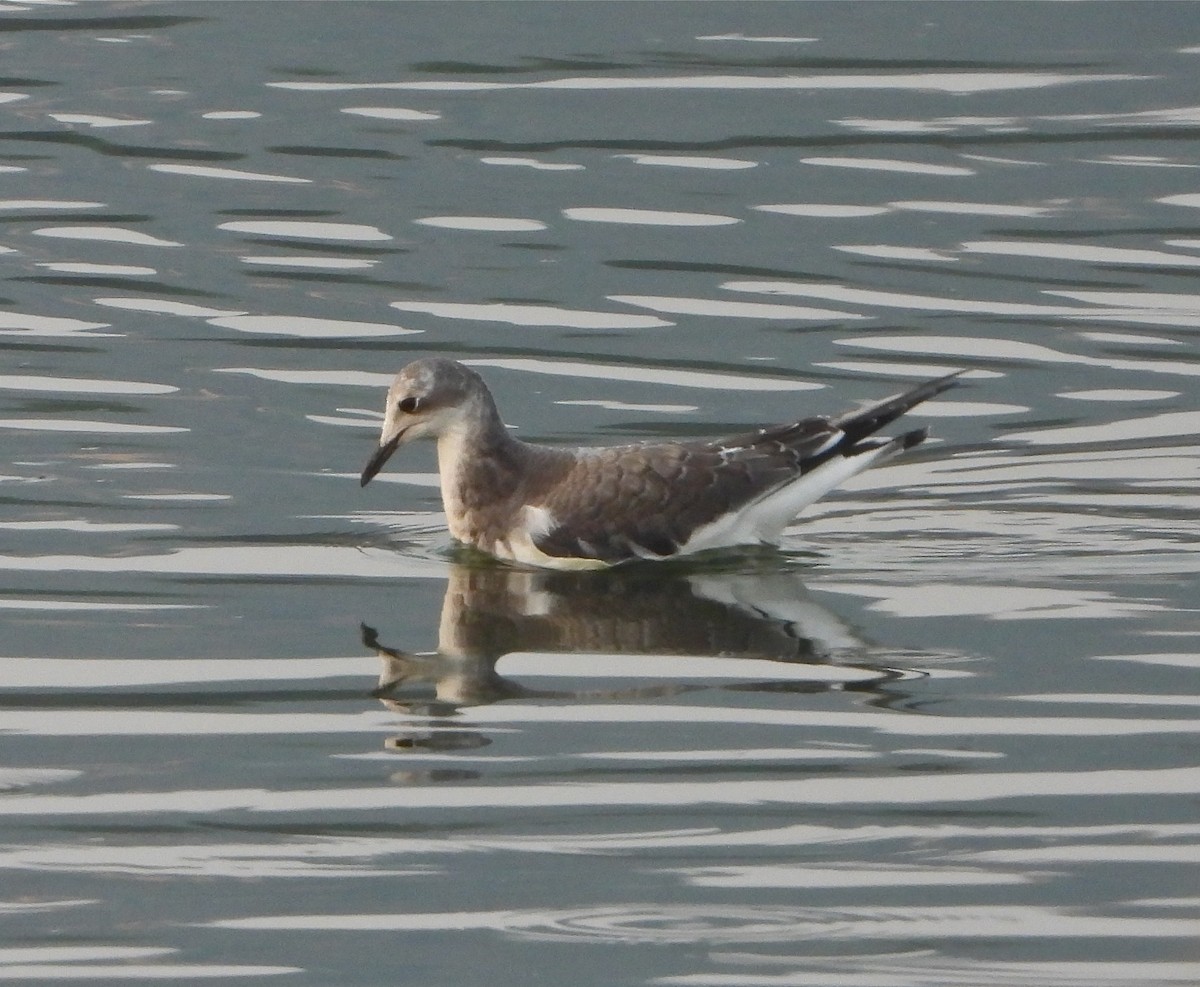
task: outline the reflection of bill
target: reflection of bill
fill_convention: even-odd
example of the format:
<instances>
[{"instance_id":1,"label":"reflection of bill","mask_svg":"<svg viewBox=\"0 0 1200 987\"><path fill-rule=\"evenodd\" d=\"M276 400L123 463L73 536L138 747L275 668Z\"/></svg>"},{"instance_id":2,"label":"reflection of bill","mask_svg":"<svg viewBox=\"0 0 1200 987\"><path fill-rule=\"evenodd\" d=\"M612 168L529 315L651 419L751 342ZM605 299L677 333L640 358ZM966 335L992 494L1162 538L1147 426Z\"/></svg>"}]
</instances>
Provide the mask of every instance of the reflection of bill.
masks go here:
<instances>
[{"instance_id":1,"label":"reflection of bill","mask_svg":"<svg viewBox=\"0 0 1200 987\"><path fill-rule=\"evenodd\" d=\"M391 707L411 712L452 714L457 707L533 697L583 700L660 697L721 685L807 691L873 687L902 675L894 669L866 664L867 646L835 615L809 598L797 575L774 568L761 574L708 572L672 573L662 567L584 572L527 571L495 566L453 565L451 569L440 620L438 650L431 654L412 654L383 644L376 629L363 626L363 643L377 651L383 663L377 694ZM525 685L526 680L548 678L595 680L596 688L554 689Z\"/></svg>"}]
</instances>

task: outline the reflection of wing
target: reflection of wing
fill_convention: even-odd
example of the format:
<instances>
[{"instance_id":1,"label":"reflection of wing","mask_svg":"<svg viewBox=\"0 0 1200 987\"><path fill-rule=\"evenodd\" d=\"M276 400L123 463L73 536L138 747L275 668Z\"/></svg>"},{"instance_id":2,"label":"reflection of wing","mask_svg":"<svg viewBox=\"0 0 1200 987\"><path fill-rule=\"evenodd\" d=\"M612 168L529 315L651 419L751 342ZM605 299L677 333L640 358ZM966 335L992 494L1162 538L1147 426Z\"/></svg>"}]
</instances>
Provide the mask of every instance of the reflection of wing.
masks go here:
<instances>
[{"instance_id":1,"label":"reflection of wing","mask_svg":"<svg viewBox=\"0 0 1200 987\"><path fill-rule=\"evenodd\" d=\"M715 601L742 612L755 615L759 622L776 624L788 634L809 643L814 654L824 657L848 655L858 658L867 650L868 644L836 614L808 596L806 588L794 574L777 572L758 575L744 575L690 576L689 581L698 597Z\"/></svg>"},{"instance_id":2,"label":"reflection of wing","mask_svg":"<svg viewBox=\"0 0 1200 987\"><path fill-rule=\"evenodd\" d=\"M863 646L835 616L809 598L798 576L786 573L682 575L660 567L579 572L513 570L509 568L452 566L443 608L438 649L444 654L486 654L495 657L511 651L556 651L632 654L742 655L796 660Z\"/></svg>"},{"instance_id":3,"label":"reflection of wing","mask_svg":"<svg viewBox=\"0 0 1200 987\"><path fill-rule=\"evenodd\" d=\"M550 556L594 558L610 562L636 557L662 557L674 555L706 527L729 515L736 515L780 489L798 482L811 470L826 462L844 433L821 417L710 442L646 445L582 451L565 481L550 491L542 505L552 520L547 531L533 536L538 549ZM749 516L749 529L755 528L754 518Z\"/></svg>"}]
</instances>

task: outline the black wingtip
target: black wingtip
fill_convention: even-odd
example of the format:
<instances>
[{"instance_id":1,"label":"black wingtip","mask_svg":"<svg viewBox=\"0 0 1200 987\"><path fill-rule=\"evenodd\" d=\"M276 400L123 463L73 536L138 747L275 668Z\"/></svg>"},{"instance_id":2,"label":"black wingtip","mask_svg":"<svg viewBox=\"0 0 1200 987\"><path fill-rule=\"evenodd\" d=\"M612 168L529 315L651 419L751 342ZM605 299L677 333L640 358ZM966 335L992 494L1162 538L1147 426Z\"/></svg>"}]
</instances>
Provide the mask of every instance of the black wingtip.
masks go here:
<instances>
[{"instance_id":1,"label":"black wingtip","mask_svg":"<svg viewBox=\"0 0 1200 987\"><path fill-rule=\"evenodd\" d=\"M957 385L962 374L967 371L963 368L930 380L897 395L862 409L848 413L834 420L834 424L841 428L851 442L856 442L884 427L921 403Z\"/></svg>"},{"instance_id":2,"label":"black wingtip","mask_svg":"<svg viewBox=\"0 0 1200 987\"><path fill-rule=\"evenodd\" d=\"M889 400L884 403L899 402L909 402L908 407L910 408L959 384L959 378L968 371L965 367L936 378L927 381Z\"/></svg>"},{"instance_id":3,"label":"black wingtip","mask_svg":"<svg viewBox=\"0 0 1200 987\"><path fill-rule=\"evenodd\" d=\"M959 378L964 374L968 372L967 368L961 368L927 382L926 387L932 387L936 389L931 393L936 394L955 386L959 383Z\"/></svg>"},{"instance_id":4,"label":"black wingtip","mask_svg":"<svg viewBox=\"0 0 1200 987\"><path fill-rule=\"evenodd\" d=\"M928 438L929 432L928 428L920 428L908 432L900 436L900 446L902 450L908 450L922 443Z\"/></svg>"}]
</instances>

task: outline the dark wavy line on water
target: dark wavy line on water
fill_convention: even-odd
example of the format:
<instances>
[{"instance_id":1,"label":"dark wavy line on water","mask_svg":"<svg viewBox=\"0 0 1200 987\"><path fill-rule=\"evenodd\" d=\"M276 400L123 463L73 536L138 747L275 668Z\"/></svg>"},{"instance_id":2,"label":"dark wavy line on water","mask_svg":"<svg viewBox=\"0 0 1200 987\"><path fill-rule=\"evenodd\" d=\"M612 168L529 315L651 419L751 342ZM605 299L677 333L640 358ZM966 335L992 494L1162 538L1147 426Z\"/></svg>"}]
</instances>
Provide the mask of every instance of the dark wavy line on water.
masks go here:
<instances>
[{"instance_id":1,"label":"dark wavy line on water","mask_svg":"<svg viewBox=\"0 0 1200 987\"><path fill-rule=\"evenodd\" d=\"M932 146L956 149L982 147L1092 143L1134 143L1164 141L1195 141L1200 132L1198 124L1188 126L1150 127L1117 127L1096 131L994 133L982 132L962 134L933 133L927 134L890 133L799 136L737 136L708 141L675 141L647 138L513 142L496 140L436 139L426 141L427 146L478 152L543 152L591 149L613 151L676 151L681 152L732 151L756 148L788 148L814 151L858 147Z\"/></svg>"},{"instance_id":2,"label":"dark wavy line on water","mask_svg":"<svg viewBox=\"0 0 1200 987\"><path fill-rule=\"evenodd\" d=\"M104 414L121 415L139 415L145 412L140 405L125 401L64 398L28 398L12 401L8 407L19 413L36 416Z\"/></svg>"},{"instance_id":3,"label":"dark wavy line on water","mask_svg":"<svg viewBox=\"0 0 1200 987\"><path fill-rule=\"evenodd\" d=\"M369 661L364 657L361 688L347 687L314 688L250 689L191 688L173 689L168 686L148 687L136 692L96 686L78 690L11 690L0 699L0 710L44 709L49 710L94 709L101 698L105 709L115 713L122 710L170 710L183 706L190 708L227 710L231 706L255 705L259 714L265 715L272 710L261 708L268 704L351 702L371 703L374 679Z\"/></svg>"},{"instance_id":4,"label":"dark wavy line on water","mask_svg":"<svg viewBox=\"0 0 1200 987\"><path fill-rule=\"evenodd\" d=\"M100 276L83 274L69 275L30 275L11 277L9 281L96 287L107 287L159 296L164 295L196 299L200 298L227 301L233 296L227 293L179 285L141 277Z\"/></svg>"},{"instance_id":5,"label":"dark wavy line on water","mask_svg":"<svg viewBox=\"0 0 1200 987\"><path fill-rule=\"evenodd\" d=\"M314 239L308 240L296 238L246 237L240 242L254 246L279 250L286 247L290 251L300 252L307 251L328 254L333 249L328 241ZM336 246L337 257L383 257L412 253L411 248L397 247L383 247L349 244L339 242ZM419 286L421 291L425 286Z\"/></svg>"},{"instance_id":6,"label":"dark wavy line on water","mask_svg":"<svg viewBox=\"0 0 1200 987\"><path fill-rule=\"evenodd\" d=\"M726 276L801 279L806 281L833 284L841 284L841 279L829 275L792 269L765 268L727 264L688 262L669 260L608 260L603 262L604 266L617 269L661 271L671 271L685 273L706 273Z\"/></svg>"},{"instance_id":7,"label":"dark wavy line on water","mask_svg":"<svg viewBox=\"0 0 1200 987\"><path fill-rule=\"evenodd\" d=\"M590 71L628 72L641 70L650 71L663 66L719 69L887 72L910 71L1044 72L1049 71L1105 71L1106 65L1096 62L982 62L978 60L808 58L783 57L763 58L717 58L682 52L657 51L640 53L643 57L637 62L580 58L572 59L527 57L524 64L503 65L454 61L435 61L417 62L407 66L408 71L447 75L527 75L539 72Z\"/></svg>"},{"instance_id":8,"label":"dark wavy line on water","mask_svg":"<svg viewBox=\"0 0 1200 987\"><path fill-rule=\"evenodd\" d=\"M228 298L228 295L145 280L137 276L122 277L116 276L101 276L78 274L62 274L58 275L41 275L19 276L8 279L14 282L77 287L147 293L158 296L163 295L198 298Z\"/></svg>"},{"instance_id":9,"label":"dark wavy line on water","mask_svg":"<svg viewBox=\"0 0 1200 987\"><path fill-rule=\"evenodd\" d=\"M291 271L278 269L273 270L267 265L242 272L248 277L284 282L336 284L407 290L429 290L432 286L354 275L312 270Z\"/></svg>"},{"instance_id":10,"label":"dark wavy line on water","mask_svg":"<svg viewBox=\"0 0 1200 987\"><path fill-rule=\"evenodd\" d=\"M44 337L25 340L14 337L0 339L0 351L12 351L24 354L32 352L42 353L71 354L95 353L98 347L82 345L75 343L48 343L44 341ZM0 498L0 504L22 502L11 498ZM72 503L68 502L70 506L78 507L89 506L78 503ZM46 506L47 502L39 500L39 506Z\"/></svg>"},{"instance_id":11,"label":"dark wavy line on water","mask_svg":"<svg viewBox=\"0 0 1200 987\"><path fill-rule=\"evenodd\" d=\"M791 148L805 150L821 150L857 147L930 146L950 148L1034 145L1068 143L1117 143L1159 141L1194 141L1200 131L1200 124L1150 127L1116 127L1080 132L939 133L921 134L890 133L788 136L743 135L707 141L675 141L646 138L584 139L530 142L450 138L426 140L426 146L481 152L543 152L590 149L614 151L728 151L757 148ZM0 140L63 144L85 147L107 155L131 157L149 157L198 162L226 162L244 160L247 155L237 152L120 144L77 131L0 131ZM282 154L385 157L397 160L407 159L392 152L358 149L281 146L267 149Z\"/></svg>"},{"instance_id":12,"label":"dark wavy line on water","mask_svg":"<svg viewBox=\"0 0 1200 987\"><path fill-rule=\"evenodd\" d=\"M90 135L72 131L17 131L13 132L0 132L0 141L21 141L79 146L107 155L122 157L146 157L187 161L224 162L245 160L246 155L238 152L210 151L153 146L139 146L119 144Z\"/></svg>"},{"instance_id":13,"label":"dark wavy line on water","mask_svg":"<svg viewBox=\"0 0 1200 987\"><path fill-rule=\"evenodd\" d=\"M36 87L61 86L60 82L53 80L19 77L4 77L0 76L0 86L29 88Z\"/></svg>"},{"instance_id":14,"label":"dark wavy line on water","mask_svg":"<svg viewBox=\"0 0 1200 987\"><path fill-rule=\"evenodd\" d=\"M266 148L268 152L284 155L322 157L380 159L394 161L410 160L410 156L383 149L308 146L302 145L286 145L284 146L271 146Z\"/></svg>"},{"instance_id":15,"label":"dark wavy line on water","mask_svg":"<svg viewBox=\"0 0 1200 987\"><path fill-rule=\"evenodd\" d=\"M101 214L91 211L83 212L72 210L64 210L52 212L23 212L19 210L7 211L0 218L0 224L51 223L60 225L69 220L72 224L100 226L139 224L157 221L157 217L145 214Z\"/></svg>"},{"instance_id":16,"label":"dark wavy line on water","mask_svg":"<svg viewBox=\"0 0 1200 987\"><path fill-rule=\"evenodd\" d=\"M24 31L135 30L162 29L191 24L208 22L211 18L192 16L141 15L141 16L72 18L66 15L53 18L0 18L0 31L13 33Z\"/></svg>"},{"instance_id":17,"label":"dark wavy line on water","mask_svg":"<svg viewBox=\"0 0 1200 987\"><path fill-rule=\"evenodd\" d=\"M1103 62L1066 62L984 61L977 59L880 59L813 57L715 58L711 56L663 51L640 52L654 65L656 61L677 68L683 67L694 68L706 67L734 69L740 68L789 69L883 73L922 71L1024 72L1071 71L1109 71L1109 66ZM631 68L648 68L644 61Z\"/></svg>"}]
</instances>

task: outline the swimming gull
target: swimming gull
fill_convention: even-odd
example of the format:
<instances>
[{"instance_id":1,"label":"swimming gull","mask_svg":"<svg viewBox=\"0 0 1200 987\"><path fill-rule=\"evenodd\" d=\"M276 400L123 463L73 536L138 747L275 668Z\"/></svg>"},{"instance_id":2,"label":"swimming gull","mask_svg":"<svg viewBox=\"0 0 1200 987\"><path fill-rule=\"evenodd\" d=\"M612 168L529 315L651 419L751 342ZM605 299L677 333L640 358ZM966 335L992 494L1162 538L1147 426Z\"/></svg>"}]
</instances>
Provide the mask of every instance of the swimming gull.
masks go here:
<instances>
[{"instance_id":1,"label":"swimming gull","mask_svg":"<svg viewBox=\"0 0 1200 987\"><path fill-rule=\"evenodd\" d=\"M423 437L436 438L441 490L449 531L455 539L501 559L541 567L568 569L604 567L636 559L665 559L712 549L777 543L784 529L800 511L852 476L926 439L923 427L889 438L874 434L918 404L953 386L963 370L930 380L896 396L834 417L811 417L716 440L676 441L575 449L533 445L514 438L503 424L489 389L479 375L459 362L439 357L412 362L397 375L388 392L380 444L360 476L365 487L400 445Z\"/></svg>"}]
</instances>

